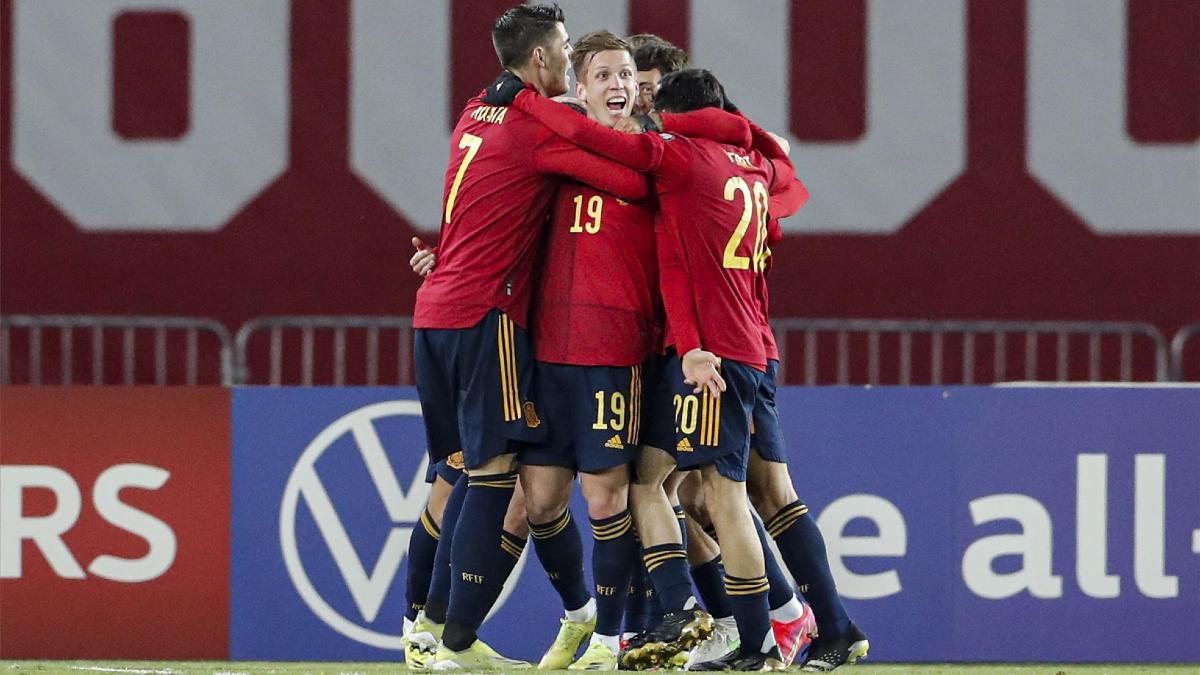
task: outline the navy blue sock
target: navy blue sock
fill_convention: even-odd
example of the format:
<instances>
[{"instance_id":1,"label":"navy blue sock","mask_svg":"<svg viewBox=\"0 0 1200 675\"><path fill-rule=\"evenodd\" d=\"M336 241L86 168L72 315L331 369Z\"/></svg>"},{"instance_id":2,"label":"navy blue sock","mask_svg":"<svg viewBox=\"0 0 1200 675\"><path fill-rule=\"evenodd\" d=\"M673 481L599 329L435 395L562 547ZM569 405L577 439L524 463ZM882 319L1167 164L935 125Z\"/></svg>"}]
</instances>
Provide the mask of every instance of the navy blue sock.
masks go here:
<instances>
[{"instance_id":1,"label":"navy blue sock","mask_svg":"<svg viewBox=\"0 0 1200 675\"><path fill-rule=\"evenodd\" d=\"M791 583L780 567L775 555L769 546L764 525L757 515L752 513L752 520L754 521L759 540L763 550L766 575L769 584L768 601L770 609L778 609L795 597L795 593Z\"/></svg>"},{"instance_id":2,"label":"navy blue sock","mask_svg":"<svg viewBox=\"0 0 1200 675\"><path fill-rule=\"evenodd\" d=\"M664 612L681 611L692 594L692 590L685 550L680 544L661 544L643 550L643 559L655 592L661 603Z\"/></svg>"},{"instance_id":3,"label":"navy blue sock","mask_svg":"<svg viewBox=\"0 0 1200 675\"><path fill-rule=\"evenodd\" d=\"M714 559L691 568L692 579L706 610L715 618L726 618L732 616L733 610L725 590L724 581L724 571L721 556L717 555Z\"/></svg>"},{"instance_id":4,"label":"navy blue sock","mask_svg":"<svg viewBox=\"0 0 1200 675\"><path fill-rule=\"evenodd\" d=\"M684 549L686 552L688 545L688 539L686 521L686 515L682 505L675 505L673 508L681 535L681 542Z\"/></svg>"},{"instance_id":5,"label":"navy blue sock","mask_svg":"<svg viewBox=\"0 0 1200 675\"><path fill-rule=\"evenodd\" d=\"M640 633L646 629L649 621L649 594L650 588L644 565L640 560L636 560L633 567L628 596L625 605L624 632L633 633Z\"/></svg>"},{"instance_id":6,"label":"navy blue sock","mask_svg":"<svg viewBox=\"0 0 1200 675\"><path fill-rule=\"evenodd\" d=\"M584 577L583 549L580 535L568 508L554 520L543 524L529 523L536 553L553 586L560 595L566 610L580 609L590 598Z\"/></svg>"},{"instance_id":7,"label":"navy blue sock","mask_svg":"<svg viewBox=\"0 0 1200 675\"><path fill-rule=\"evenodd\" d=\"M455 651L464 650L475 641L477 630L502 590L513 557L500 545L503 521L517 482L517 472L502 474L469 476L467 494L456 526L451 557L452 574L449 606L443 641L446 647Z\"/></svg>"},{"instance_id":8,"label":"navy blue sock","mask_svg":"<svg viewBox=\"0 0 1200 675\"><path fill-rule=\"evenodd\" d=\"M825 543L819 529L808 513L808 507L798 500L781 509L765 523L766 530L774 539L801 593L812 608L822 636L843 636L849 629L849 618L842 603L829 568Z\"/></svg>"},{"instance_id":9,"label":"navy blue sock","mask_svg":"<svg viewBox=\"0 0 1200 675\"><path fill-rule=\"evenodd\" d=\"M765 576L753 578L742 578L726 575L725 580L726 590L729 597L741 641L740 653L746 655L764 653L763 644L771 630L767 598L768 582Z\"/></svg>"},{"instance_id":10,"label":"navy blue sock","mask_svg":"<svg viewBox=\"0 0 1200 675\"><path fill-rule=\"evenodd\" d=\"M468 482L465 477L460 477L453 487L443 512L441 535L437 545L430 582L424 609L427 618L437 623L445 623L450 596L451 576L451 553L456 525L467 492Z\"/></svg>"},{"instance_id":11,"label":"navy blue sock","mask_svg":"<svg viewBox=\"0 0 1200 675\"><path fill-rule=\"evenodd\" d=\"M519 560L526 546L527 540L516 535L502 530L500 540L500 546L508 555L504 560L504 564L502 568L505 583Z\"/></svg>"},{"instance_id":12,"label":"navy blue sock","mask_svg":"<svg viewBox=\"0 0 1200 675\"><path fill-rule=\"evenodd\" d=\"M597 620L595 632L601 635L618 636L634 565L640 565L638 545L633 533L630 511L626 510L612 517L590 521L593 535L592 568L595 586L597 607Z\"/></svg>"},{"instance_id":13,"label":"navy blue sock","mask_svg":"<svg viewBox=\"0 0 1200 675\"><path fill-rule=\"evenodd\" d=\"M647 618L649 627L657 626L661 623L665 615L666 610L661 598L654 588L653 581L647 573L649 585L647 589L648 609L648 613Z\"/></svg>"},{"instance_id":14,"label":"navy blue sock","mask_svg":"<svg viewBox=\"0 0 1200 675\"><path fill-rule=\"evenodd\" d=\"M440 533L439 528L426 508L421 517L421 527L414 528L411 535L408 550L408 563L406 575L406 592L407 606L405 617L410 620L415 620L418 612L424 608L428 595Z\"/></svg>"}]
</instances>

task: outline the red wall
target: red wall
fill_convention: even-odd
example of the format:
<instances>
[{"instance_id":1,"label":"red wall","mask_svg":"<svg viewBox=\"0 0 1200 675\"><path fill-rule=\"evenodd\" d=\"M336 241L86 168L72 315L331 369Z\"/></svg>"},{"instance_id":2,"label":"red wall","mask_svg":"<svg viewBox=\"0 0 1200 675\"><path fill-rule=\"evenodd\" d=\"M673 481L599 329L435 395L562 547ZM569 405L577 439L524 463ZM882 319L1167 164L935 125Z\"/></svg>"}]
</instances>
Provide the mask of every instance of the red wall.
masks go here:
<instances>
[{"instance_id":1,"label":"red wall","mask_svg":"<svg viewBox=\"0 0 1200 675\"><path fill-rule=\"evenodd\" d=\"M411 229L393 209L348 169L349 2L330 0L296 0L291 7L290 163L287 171L215 233L83 233L12 168L13 2L1 0L0 221L0 298L5 313L179 314L215 317L235 329L243 320L271 313L408 314L417 280L406 269ZM1139 320L1153 322L1168 336L1183 323L1200 320L1200 236L1097 236L1063 204L1036 183L1025 170L1025 3L1021 0L967 0L967 169L895 235L790 235L777 249L773 310L776 316ZM864 1L860 0L792 0L792 134L809 141L851 139L862 133L864 122ZM1187 143L1200 138L1199 2L1132 0L1129 4L1128 132L1140 142ZM167 138L182 129L177 92L140 122L128 102L143 81L171 82L170 74L136 66L138 53L165 53L163 67L186 73L187 53L155 42L154 18L118 26L126 37L117 53L115 128L124 135ZM453 4L451 110L493 77L497 69L486 35L491 20L509 1L485 0ZM658 31L686 46L688 1L630 0L630 29ZM163 32L178 31L169 13L160 18Z\"/></svg>"}]
</instances>

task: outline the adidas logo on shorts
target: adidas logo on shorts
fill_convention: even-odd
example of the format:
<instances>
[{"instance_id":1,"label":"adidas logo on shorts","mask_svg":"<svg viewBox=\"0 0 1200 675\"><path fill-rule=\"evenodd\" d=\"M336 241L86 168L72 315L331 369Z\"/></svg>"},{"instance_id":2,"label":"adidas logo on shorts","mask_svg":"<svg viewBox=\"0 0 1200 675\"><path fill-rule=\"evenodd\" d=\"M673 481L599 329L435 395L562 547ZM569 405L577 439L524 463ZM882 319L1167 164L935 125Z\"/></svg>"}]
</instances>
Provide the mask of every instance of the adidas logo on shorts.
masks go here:
<instances>
[{"instance_id":1,"label":"adidas logo on shorts","mask_svg":"<svg viewBox=\"0 0 1200 675\"><path fill-rule=\"evenodd\" d=\"M625 446L622 442L619 434L612 436L605 444L605 447L612 449L623 450Z\"/></svg>"},{"instance_id":2,"label":"adidas logo on shorts","mask_svg":"<svg viewBox=\"0 0 1200 675\"><path fill-rule=\"evenodd\" d=\"M694 451L694 449L688 438L685 437L679 441L676 447L676 452L690 452Z\"/></svg>"}]
</instances>

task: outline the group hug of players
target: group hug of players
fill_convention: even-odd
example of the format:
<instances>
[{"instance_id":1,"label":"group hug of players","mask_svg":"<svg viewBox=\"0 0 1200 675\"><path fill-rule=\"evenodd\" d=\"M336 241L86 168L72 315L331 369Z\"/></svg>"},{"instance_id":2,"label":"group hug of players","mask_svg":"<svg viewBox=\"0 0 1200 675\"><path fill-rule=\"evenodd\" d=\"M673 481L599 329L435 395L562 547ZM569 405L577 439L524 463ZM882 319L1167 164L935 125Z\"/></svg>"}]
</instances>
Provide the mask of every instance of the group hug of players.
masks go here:
<instances>
[{"instance_id":1,"label":"group hug of players","mask_svg":"<svg viewBox=\"0 0 1200 675\"><path fill-rule=\"evenodd\" d=\"M494 652L476 634L532 534L538 559L563 602L562 628L538 668L585 670L684 668L692 670L777 670L796 662L807 670L828 671L867 655L868 639L846 614L831 577L822 536L792 486L774 401L778 354L767 319L766 273L780 218L793 214L808 199L781 141L741 115L711 72L686 68L687 54L653 35L622 40L608 31L591 32L572 44L557 5L521 5L508 10L493 24L493 43L505 72L466 106L452 134L439 247L429 250L418 239L411 265L423 277L414 315L416 372L430 455L431 499L410 544L405 649L409 668L482 671L532 667ZM568 506L577 474L587 505L593 540L591 590L585 580L582 541ZM767 545L771 536L805 599L802 603ZM564 98L572 65L577 79L575 98Z\"/></svg>"}]
</instances>

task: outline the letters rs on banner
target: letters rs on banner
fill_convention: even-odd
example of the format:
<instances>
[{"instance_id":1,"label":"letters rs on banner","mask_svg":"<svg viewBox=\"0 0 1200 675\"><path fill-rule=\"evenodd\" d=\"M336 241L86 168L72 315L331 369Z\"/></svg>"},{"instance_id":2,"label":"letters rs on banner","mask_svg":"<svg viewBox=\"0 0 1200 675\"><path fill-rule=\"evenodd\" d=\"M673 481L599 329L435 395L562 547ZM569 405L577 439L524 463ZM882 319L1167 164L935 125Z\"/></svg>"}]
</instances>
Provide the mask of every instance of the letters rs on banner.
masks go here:
<instances>
[{"instance_id":1,"label":"letters rs on banner","mask_svg":"<svg viewBox=\"0 0 1200 675\"><path fill-rule=\"evenodd\" d=\"M228 651L229 461L229 391L223 388L101 387L5 387L0 398L0 445L3 449L0 483L0 654L4 658L225 659Z\"/></svg>"}]
</instances>

